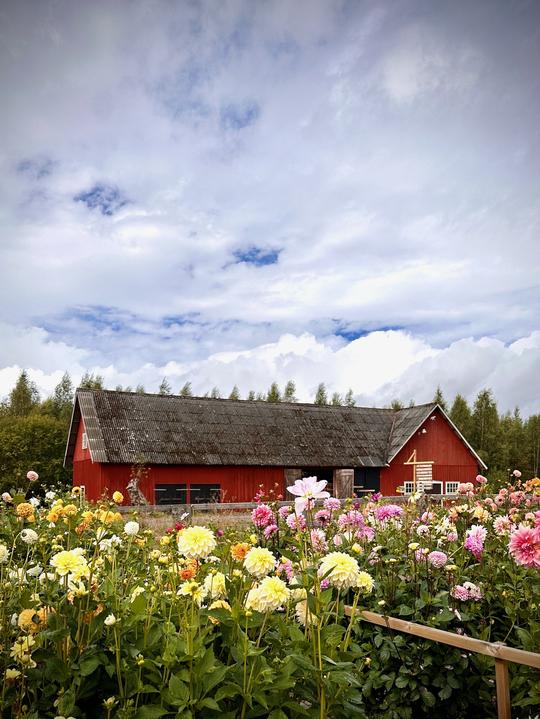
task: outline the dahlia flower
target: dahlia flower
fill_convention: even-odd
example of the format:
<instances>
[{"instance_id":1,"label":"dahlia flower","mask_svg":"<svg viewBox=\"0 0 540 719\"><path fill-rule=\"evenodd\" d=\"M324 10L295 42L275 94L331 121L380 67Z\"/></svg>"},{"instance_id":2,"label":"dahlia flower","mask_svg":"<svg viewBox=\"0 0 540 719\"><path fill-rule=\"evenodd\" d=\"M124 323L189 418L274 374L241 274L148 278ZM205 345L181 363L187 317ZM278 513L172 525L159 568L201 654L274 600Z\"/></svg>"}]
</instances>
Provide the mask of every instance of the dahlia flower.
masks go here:
<instances>
[{"instance_id":1,"label":"dahlia flower","mask_svg":"<svg viewBox=\"0 0 540 719\"><path fill-rule=\"evenodd\" d=\"M540 527L531 528L521 524L520 527L511 533L508 549L516 563L529 568L535 568L540 569Z\"/></svg>"},{"instance_id":2,"label":"dahlia flower","mask_svg":"<svg viewBox=\"0 0 540 719\"><path fill-rule=\"evenodd\" d=\"M179 553L188 558L199 559L208 557L215 548L217 544L214 534L209 528L200 526L193 526L180 531L177 540Z\"/></svg>"},{"instance_id":3,"label":"dahlia flower","mask_svg":"<svg viewBox=\"0 0 540 719\"><path fill-rule=\"evenodd\" d=\"M244 559L244 568L252 575L259 578L263 577L275 568L276 564L276 560L273 554L266 548L254 547L249 550Z\"/></svg>"},{"instance_id":4,"label":"dahlia flower","mask_svg":"<svg viewBox=\"0 0 540 719\"><path fill-rule=\"evenodd\" d=\"M296 496L295 502L295 506L297 513L302 513L306 508L311 508L315 500L329 498L330 496L327 491L323 491L327 484L326 480L317 481L315 476L296 480L293 486L286 488L290 493Z\"/></svg>"},{"instance_id":5,"label":"dahlia flower","mask_svg":"<svg viewBox=\"0 0 540 719\"><path fill-rule=\"evenodd\" d=\"M345 553L341 552L332 552L321 559L318 572L321 577L326 578L331 585L341 590L346 590L356 586L359 578L359 566L357 560Z\"/></svg>"}]
</instances>

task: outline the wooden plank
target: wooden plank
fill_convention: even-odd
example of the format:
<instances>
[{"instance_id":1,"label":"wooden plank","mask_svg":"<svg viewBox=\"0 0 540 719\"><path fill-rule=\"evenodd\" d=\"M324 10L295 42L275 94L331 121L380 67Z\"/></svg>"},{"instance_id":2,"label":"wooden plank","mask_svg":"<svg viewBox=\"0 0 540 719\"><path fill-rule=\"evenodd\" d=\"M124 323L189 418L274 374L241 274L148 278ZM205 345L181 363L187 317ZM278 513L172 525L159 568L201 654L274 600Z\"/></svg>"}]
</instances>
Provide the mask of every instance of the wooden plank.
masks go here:
<instances>
[{"instance_id":1,"label":"wooden plank","mask_svg":"<svg viewBox=\"0 0 540 719\"><path fill-rule=\"evenodd\" d=\"M507 662L501 659L495 659L496 683L497 705L498 719L511 719L510 688Z\"/></svg>"},{"instance_id":2,"label":"wooden plank","mask_svg":"<svg viewBox=\"0 0 540 719\"><path fill-rule=\"evenodd\" d=\"M497 659L513 662L540 669L540 654L514 648L498 643L492 643L415 623L408 621L382 615L369 611L355 612L359 617L368 622L430 640L438 642ZM349 617L352 613L352 608L348 606L344 610Z\"/></svg>"}]
</instances>

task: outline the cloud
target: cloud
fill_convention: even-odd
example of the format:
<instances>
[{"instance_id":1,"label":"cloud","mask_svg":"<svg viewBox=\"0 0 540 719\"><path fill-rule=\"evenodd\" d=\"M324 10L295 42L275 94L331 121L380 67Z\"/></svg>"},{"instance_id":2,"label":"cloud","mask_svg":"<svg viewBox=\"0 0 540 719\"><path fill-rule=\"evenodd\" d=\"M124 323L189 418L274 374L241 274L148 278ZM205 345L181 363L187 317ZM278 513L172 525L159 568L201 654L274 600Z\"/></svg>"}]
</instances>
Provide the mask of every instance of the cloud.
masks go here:
<instances>
[{"instance_id":1,"label":"cloud","mask_svg":"<svg viewBox=\"0 0 540 719\"><path fill-rule=\"evenodd\" d=\"M321 379L344 391L331 362L365 399L397 392L400 377L418 400L415 380L390 352L421 361L425 372L445 371L437 356L462 341L476 364L489 350L478 350L481 337L496 343L490 351L522 365L534 349L511 354L507 348L534 336L540 314L538 210L540 151L536 121L540 110L536 5L524 5L519 14L505 2L372 4L339 2L176 3L154 13L144 1L83 4L20 0L4 12L6 30L0 49L0 81L5 108L0 120L5 151L1 159L0 320L6 324L4 367L32 366L50 376L63 369L102 368L112 383L154 385L166 366L174 367L178 381L189 371L205 368L204 382L230 382L219 353L238 352L244 379L263 390L269 371L293 369L306 397ZM14 330L44 346L44 364L12 335ZM263 348L289 346L282 337L297 338L283 360L269 360ZM355 363L377 351L381 360L360 373ZM471 364L471 387L481 382Z\"/></svg>"},{"instance_id":2,"label":"cloud","mask_svg":"<svg viewBox=\"0 0 540 719\"><path fill-rule=\"evenodd\" d=\"M3 326L2 333L11 338L0 356L0 365L9 364L14 356L26 359L22 364L11 364L0 371L0 396L9 394L21 369L25 368L44 396L50 393L67 368L76 384L87 369L103 376L107 387L144 385L148 391L156 391L162 378L166 376L176 392L187 381L191 381L194 392L201 395L217 385L225 397L236 383L244 398L250 390L265 392L274 380L282 387L291 379L295 380L300 401L312 401L319 383L324 381L330 393L337 392L343 396L351 387L359 404L366 406L386 406L395 398L407 403L412 399L417 403L430 402L438 385L450 403L459 391L472 403L479 391L487 387L492 389L500 411L510 411L517 405L525 416L540 412L540 382L538 374L540 363L540 331L509 344L489 338L458 340L443 348L434 347L422 339L401 330L374 331L349 342L331 335L321 340L310 333L284 334L272 342L268 342L243 350L220 351L189 361L140 362L128 368L106 362L95 353L92 358L85 351L56 342L42 330L28 328L25 333ZM24 355L17 350L26 338Z\"/></svg>"}]
</instances>

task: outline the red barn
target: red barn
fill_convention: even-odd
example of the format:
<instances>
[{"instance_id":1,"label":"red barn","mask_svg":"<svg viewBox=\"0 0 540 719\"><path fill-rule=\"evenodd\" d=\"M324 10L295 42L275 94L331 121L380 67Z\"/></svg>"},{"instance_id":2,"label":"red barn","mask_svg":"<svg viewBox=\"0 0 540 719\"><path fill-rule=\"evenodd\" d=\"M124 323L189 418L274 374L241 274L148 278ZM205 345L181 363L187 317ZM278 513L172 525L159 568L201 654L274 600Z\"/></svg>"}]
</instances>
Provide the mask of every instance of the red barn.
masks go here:
<instances>
[{"instance_id":1,"label":"red barn","mask_svg":"<svg viewBox=\"0 0 540 719\"><path fill-rule=\"evenodd\" d=\"M368 491L380 491L386 495L396 495L398 486L409 492L422 481L425 492L455 493L458 483L473 480L486 466L439 406L433 403L399 410L180 397L99 390L77 390L65 456L65 466L73 465L73 484L84 485L88 499L97 500L104 492L125 491L134 466L144 465L147 471L140 487L151 504L182 504L213 501L251 501L261 484L267 491L277 485L281 494L297 478L313 474L330 482L336 495L343 497Z\"/></svg>"}]
</instances>

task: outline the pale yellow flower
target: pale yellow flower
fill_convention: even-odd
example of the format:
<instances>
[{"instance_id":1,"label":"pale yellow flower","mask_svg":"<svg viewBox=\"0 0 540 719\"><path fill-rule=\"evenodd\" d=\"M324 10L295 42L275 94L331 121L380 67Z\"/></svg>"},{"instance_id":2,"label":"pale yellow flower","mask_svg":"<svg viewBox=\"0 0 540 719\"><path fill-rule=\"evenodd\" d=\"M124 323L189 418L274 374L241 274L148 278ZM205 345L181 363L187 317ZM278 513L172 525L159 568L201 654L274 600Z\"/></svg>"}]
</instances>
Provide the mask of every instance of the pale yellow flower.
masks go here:
<instances>
[{"instance_id":1,"label":"pale yellow flower","mask_svg":"<svg viewBox=\"0 0 540 719\"><path fill-rule=\"evenodd\" d=\"M216 609L223 609L231 611L231 607L229 603L222 599L218 599L210 604L208 608L209 610ZM209 616L209 619L212 624L217 625L220 623L218 619L212 616Z\"/></svg>"},{"instance_id":2,"label":"pale yellow flower","mask_svg":"<svg viewBox=\"0 0 540 719\"><path fill-rule=\"evenodd\" d=\"M331 585L341 590L345 590L357 586L359 574L359 566L357 560L345 553L341 552L332 552L321 559L319 570L319 575L326 578Z\"/></svg>"},{"instance_id":3,"label":"pale yellow flower","mask_svg":"<svg viewBox=\"0 0 540 719\"><path fill-rule=\"evenodd\" d=\"M5 563L9 558L9 551L6 545L2 544L0 544L0 563Z\"/></svg>"},{"instance_id":4,"label":"pale yellow flower","mask_svg":"<svg viewBox=\"0 0 540 719\"><path fill-rule=\"evenodd\" d=\"M206 594L212 599L218 599L226 596L226 592L225 575L221 572L215 572L215 573L208 574L203 583Z\"/></svg>"},{"instance_id":5,"label":"pale yellow flower","mask_svg":"<svg viewBox=\"0 0 540 719\"><path fill-rule=\"evenodd\" d=\"M361 570L358 575L357 580L356 587L366 594L371 593L374 587L374 581L370 574Z\"/></svg>"},{"instance_id":6,"label":"pale yellow flower","mask_svg":"<svg viewBox=\"0 0 540 719\"><path fill-rule=\"evenodd\" d=\"M253 547L247 554L243 563L246 570L252 575L256 577L261 578L266 575L275 568L276 560L274 556L267 548Z\"/></svg>"},{"instance_id":7,"label":"pale yellow flower","mask_svg":"<svg viewBox=\"0 0 540 719\"><path fill-rule=\"evenodd\" d=\"M188 581L181 584L177 592L177 596L191 596L196 603L200 606L205 598L206 594L205 588L197 582L193 581Z\"/></svg>"},{"instance_id":8,"label":"pale yellow flower","mask_svg":"<svg viewBox=\"0 0 540 719\"><path fill-rule=\"evenodd\" d=\"M83 550L79 547L72 550L65 550L58 553L53 556L50 561L51 566L55 567L56 573L60 576L66 576L68 573L74 575L74 578L84 576L88 569L87 563L85 558L82 554Z\"/></svg>"},{"instance_id":9,"label":"pale yellow flower","mask_svg":"<svg viewBox=\"0 0 540 719\"><path fill-rule=\"evenodd\" d=\"M115 491L112 496L113 501L117 504L121 504L123 502L124 498L123 494L119 491Z\"/></svg>"},{"instance_id":10,"label":"pale yellow flower","mask_svg":"<svg viewBox=\"0 0 540 719\"><path fill-rule=\"evenodd\" d=\"M178 536L178 550L180 554L186 557L194 559L199 559L208 557L215 548L217 544L214 534L209 528L200 526L194 526L183 529Z\"/></svg>"}]
</instances>

